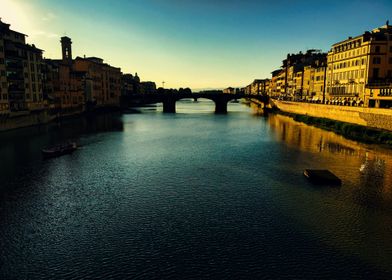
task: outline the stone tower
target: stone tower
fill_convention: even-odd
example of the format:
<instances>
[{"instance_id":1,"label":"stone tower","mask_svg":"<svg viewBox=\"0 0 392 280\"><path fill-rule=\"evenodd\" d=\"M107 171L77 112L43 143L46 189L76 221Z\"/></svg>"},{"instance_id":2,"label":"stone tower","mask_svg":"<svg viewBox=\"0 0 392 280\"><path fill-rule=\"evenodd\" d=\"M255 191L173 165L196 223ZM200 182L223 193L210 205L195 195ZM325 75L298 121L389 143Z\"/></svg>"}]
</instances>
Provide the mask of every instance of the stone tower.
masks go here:
<instances>
[{"instance_id":1,"label":"stone tower","mask_svg":"<svg viewBox=\"0 0 392 280\"><path fill-rule=\"evenodd\" d=\"M62 51L62 60L70 65L72 64L72 46L71 48L72 43L71 39L69 37L63 36L65 37L61 37L61 41Z\"/></svg>"}]
</instances>

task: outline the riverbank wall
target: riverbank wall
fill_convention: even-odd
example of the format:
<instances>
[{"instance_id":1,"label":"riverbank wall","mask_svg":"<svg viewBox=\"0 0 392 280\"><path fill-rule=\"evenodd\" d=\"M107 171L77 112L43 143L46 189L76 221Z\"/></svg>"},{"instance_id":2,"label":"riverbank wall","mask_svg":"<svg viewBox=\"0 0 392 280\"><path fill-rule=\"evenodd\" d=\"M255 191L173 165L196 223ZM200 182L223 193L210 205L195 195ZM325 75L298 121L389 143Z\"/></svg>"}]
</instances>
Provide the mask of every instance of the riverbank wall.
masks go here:
<instances>
[{"instance_id":1,"label":"riverbank wall","mask_svg":"<svg viewBox=\"0 0 392 280\"><path fill-rule=\"evenodd\" d=\"M56 116L51 115L45 110L41 111L33 112L18 112L12 113L5 115L0 115L0 132L21 128L26 127L39 125L48 123L56 119Z\"/></svg>"},{"instance_id":2,"label":"riverbank wall","mask_svg":"<svg viewBox=\"0 0 392 280\"><path fill-rule=\"evenodd\" d=\"M43 125L51 122L58 121L83 115L96 114L118 111L121 109L117 106L113 106L111 107L103 107L95 108L88 110L81 110L81 108L74 108L66 110L60 113L52 112L49 110L34 111L14 112L7 114L0 115L0 132L12 130L26 127Z\"/></svg>"},{"instance_id":3,"label":"riverbank wall","mask_svg":"<svg viewBox=\"0 0 392 280\"><path fill-rule=\"evenodd\" d=\"M392 109L369 108L329 105L309 103L271 100L271 105L284 112L300 115L304 115L313 117L330 119L336 121L354 124L384 130L392 131Z\"/></svg>"}]
</instances>

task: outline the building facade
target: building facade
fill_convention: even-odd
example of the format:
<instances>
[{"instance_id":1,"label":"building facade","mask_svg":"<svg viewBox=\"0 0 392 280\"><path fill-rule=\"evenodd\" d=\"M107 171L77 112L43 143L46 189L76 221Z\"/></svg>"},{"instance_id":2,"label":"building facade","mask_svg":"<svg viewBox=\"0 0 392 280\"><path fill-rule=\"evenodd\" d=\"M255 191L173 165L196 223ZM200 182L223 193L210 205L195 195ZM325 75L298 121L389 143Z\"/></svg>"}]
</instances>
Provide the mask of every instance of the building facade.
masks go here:
<instances>
[{"instance_id":1,"label":"building facade","mask_svg":"<svg viewBox=\"0 0 392 280\"><path fill-rule=\"evenodd\" d=\"M67 37L61 37L62 59L45 59L43 68L44 82L45 95L48 101L48 106L52 112L61 115L68 115L83 112L85 108L85 92L84 88L85 84L84 72L78 72L73 69L73 61L72 56L71 39Z\"/></svg>"},{"instance_id":2,"label":"building facade","mask_svg":"<svg viewBox=\"0 0 392 280\"><path fill-rule=\"evenodd\" d=\"M156 86L155 82L150 81L140 82L140 92L143 94L152 94L156 93Z\"/></svg>"},{"instance_id":3,"label":"building facade","mask_svg":"<svg viewBox=\"0 0 392 280\"><path fill-rule=\"evenodd\" d=\"M386 102L390 102L388 98L375 93L374 89L381 89L385 88L392 78L392 25L387 24L371 31L355 37L350 37L346 40L334 44L328 54L327 84L328 102L332 104L349 104L374 107L376 106L386 106Z\"/></svg>"},{"instance_id":4,"label":"building facade","mask_svg":"<svg viewBox=\"0 0 392 280\"><path fill-rule=\"evenodd\" d=\"M297 54L288 54L286 59L283 62L282 68L272 72L272 77L269 82L268 93L271 97L287 100L309 101L316 102L321 102L325 95L325 88L324 81L326 66L326 54L318 50L309 50L304 53L300 52Z\"/></svg>"},{"instance_id":5,"label":"building facade","mask_svg":"<svg viewBox=\"0 0 392 280\"><path fill-rule=\"evenodd\" d=\"M88 57L86 58L76 57L73 63L73 70L76 72L81 72L85 73L85 93L86 103L90 106L100 108L100 107L113 106L118 107L120 104L121 88L122 80L121 82L122 74L120 68L113 67L103 62L103 59L95 57Z\"/></svg>"},{"instance_id":6,"label":"building facade","mask_svg":"<svg viewBox=\"0 0 392 280\"><path fill-rule=\"evenodd\" d=\"M270 84L271 80L269 79L255 79L252 83L245 87L243 90L245 94L258 95L263 95L270 94ZM231 87L226 90L230 91Z\"/></svg>"},{"instance_id":7,"label":"building facade","mask_svg":"<svg viewBox=\"0 0 392 280\"><path fill-rule=\"evenodd\" d=\"M42 74L41 70L42 64L42 51L34 46L26 43L25 39L26 35L10 29L10 25L0 21L0 113L22 112L39 111L45 109L45 102L43 97Z\"/></svg>"}]
</instances>

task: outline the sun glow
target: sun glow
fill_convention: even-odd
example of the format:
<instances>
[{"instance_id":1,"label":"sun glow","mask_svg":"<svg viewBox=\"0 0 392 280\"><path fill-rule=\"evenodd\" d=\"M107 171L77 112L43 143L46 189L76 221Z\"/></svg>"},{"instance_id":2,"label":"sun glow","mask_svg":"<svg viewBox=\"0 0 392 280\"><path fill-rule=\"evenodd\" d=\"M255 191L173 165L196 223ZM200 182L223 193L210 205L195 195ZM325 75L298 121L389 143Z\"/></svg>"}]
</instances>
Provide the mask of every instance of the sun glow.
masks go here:
<instances>
[{"instance_id":1,"label":"sun glow","mask_svg":"<svg viewBox=\"0 0 392 280\"><path fill-rule=\"evenodd\" d=\"M15 0L0 0L1 14L2 21L11 24L11 29L18 31L27 35L31 34L34 31L35 27L31 18L34 14L32 10L32 6L27 3L23 3L19 1Z\"/></svg>"}]
</instances>

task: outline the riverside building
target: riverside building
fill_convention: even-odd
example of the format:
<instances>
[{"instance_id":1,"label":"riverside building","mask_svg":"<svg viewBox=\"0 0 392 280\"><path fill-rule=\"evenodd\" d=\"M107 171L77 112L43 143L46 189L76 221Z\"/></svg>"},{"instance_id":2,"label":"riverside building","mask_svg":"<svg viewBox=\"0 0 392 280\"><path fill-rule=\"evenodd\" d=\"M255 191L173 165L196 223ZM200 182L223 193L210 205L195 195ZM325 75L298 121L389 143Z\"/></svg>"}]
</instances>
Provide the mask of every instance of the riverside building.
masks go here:
<instances>
[{"instance_id":1,"label":"riverside building","mask_svg":"<svg viewBox=\"0 0 392 280\"><path fill-rule=\"evenodd\" d=\"M246 93L249 94L255 95L268 94L270 89L270 79L255 79L251 84L246 87Z\"/></svg>"},{"instance_id":2,"label":"riverside building","mask_svg":"<svg viewBox=\"0 0 392 280\"><path fill-rule=\"evenodd\" d=\"M60 116L63 115L70 115L83 112L85 108L85 93L84 88L85 84L84 73L73 70L72 47L71 49L72 42L69 37L61 37L62 59L45 59L43 68L45 95L48 101L51 112Z\"/></svg>"},{"instance_id":3,"label":"riverside building","mask_svg":"<svg viewBox=\"0 0 392 280\"><path fill-rule=\"evenodd\" d=\"M113 67L103 62L103 59L95 57L76 57L73 64L73 69L78 72L85 72L85 94L86 102L89 107L101 108L102 107L118 107L120 102L121 90L121 83L122 74L120 68Z\"/></svg>"},{"instance_id":4,"label":"riverside building","mask_svg":"<svg viewBox=\"0 0 392 280\"><path fill-rule=\"evenodd\" d=\"M374 107L388 107L392 106L392 95L389 94L391 87L390 83L392 78L392 27L387 21L387 24L371 31L355 37L350 37L346 40L334 44L328 54L327 82L327 103L331 104L350 105Z\"/></svg>"},{"instance_id":5,"label":"riverside building","mask_svg":"<svg viewBox=\"0 0 392 280\"><path fill-rule=\"evenodd\" d=\"M283 61L283 65L281 69L272 72L272 78L269 91L272 96L287 100L316 101L320 103L325 95L325 87L324 82L326 62L326 54L318 50L312 50L307 50L305 54L301 52L297 54L288 54L286 59Z\"/></svg>"},{"instance_id":6,"label":"riverside building","mask_svg":"<svg viewBox=\"0 0 392 280\"><path fill-rule=\"evenodd\" d=\"M41 71L42 61L42 51L34 46L27 44L25 39L26 35L10 29L10 24L3 23L0 19L0 114L21 113L27 114L30 112L45 110L45 102L43 98L42 75Z\"/></svg>"}]
</instances>

